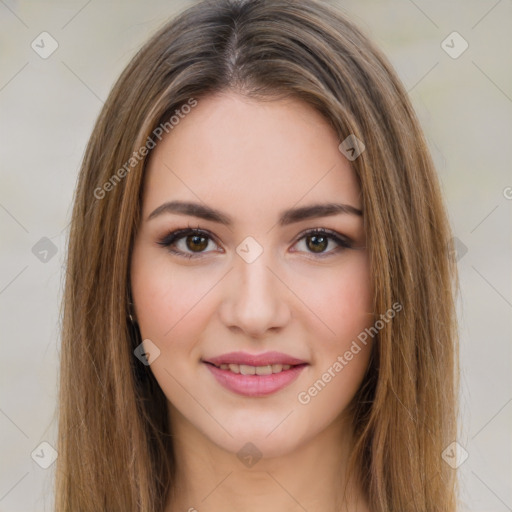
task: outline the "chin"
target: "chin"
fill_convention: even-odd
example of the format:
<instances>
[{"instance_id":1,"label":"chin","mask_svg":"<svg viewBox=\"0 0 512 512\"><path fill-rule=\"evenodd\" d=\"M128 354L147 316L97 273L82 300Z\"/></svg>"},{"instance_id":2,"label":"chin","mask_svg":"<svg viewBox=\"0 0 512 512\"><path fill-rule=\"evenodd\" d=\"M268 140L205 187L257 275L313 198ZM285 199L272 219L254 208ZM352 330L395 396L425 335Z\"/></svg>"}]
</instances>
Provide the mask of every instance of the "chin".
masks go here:
<instances>
[{"instance_id":1,"label":"chin","mask_svg":"<svg viewBox=\"0 0 512 512\"><path fill-rule=\"evenodd\" d=\"M267 430L249 428L245 425L239 427L239 432L235 433L238 429L234 428L229 432L233 433L233 438L228 435L222 436L218 439L211 439L211 441L224 450L234 454L243 461L247 456L251 456L255 459L260 457L267 459L285 456L299 447L301 443L299 435L295 436L293 430L285 429L280 433L275 432L269 435Z\"/></svg>"}]
</instances>

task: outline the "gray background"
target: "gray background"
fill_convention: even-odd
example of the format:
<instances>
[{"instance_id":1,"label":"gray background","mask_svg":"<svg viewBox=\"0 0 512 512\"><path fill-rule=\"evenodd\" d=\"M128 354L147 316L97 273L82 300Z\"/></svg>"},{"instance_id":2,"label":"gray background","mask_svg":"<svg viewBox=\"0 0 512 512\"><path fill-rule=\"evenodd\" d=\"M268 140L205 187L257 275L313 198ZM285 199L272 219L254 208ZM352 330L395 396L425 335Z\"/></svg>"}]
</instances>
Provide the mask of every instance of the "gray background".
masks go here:
<instances>
[{"instance_id":1,"label":"gray background","mask_svg":"<svg viewBox=\"0 0 512 512\"><path fill-rule=\"evenodd\" d=\"M55 446L59 335L59 316L67 228L70 218L72 194L85 145L97 116L117 76L144 41L171 16L188 3L180 1L124 2L79 1L31 2L0 0L0 150L0 224L1 228L0 305L2 343L0 413L1 448L0 491L0 512L50 511L53 503L53 466L43 470L30 456L43 440ZM461 249L459 263L462 293L459 303L462 360L461 431L458 441L470 456L460 467L461 510L484 512L512 511L512 455L511 314L512 308L511 265L511 239L512 175L510 171L512 120L512 0L453 1L397 0L336 1L387 54L405 84L422 123L438 169L453 229ZM450 57L440 44L455 30L469 43L468 49L457 58ZM58 49L44 60L30 45L45 30L58 42ZM461 40L448 39L452 53L461 49ZM54 246L55 254L41 252Z\"/></svg>"}]
</instances>

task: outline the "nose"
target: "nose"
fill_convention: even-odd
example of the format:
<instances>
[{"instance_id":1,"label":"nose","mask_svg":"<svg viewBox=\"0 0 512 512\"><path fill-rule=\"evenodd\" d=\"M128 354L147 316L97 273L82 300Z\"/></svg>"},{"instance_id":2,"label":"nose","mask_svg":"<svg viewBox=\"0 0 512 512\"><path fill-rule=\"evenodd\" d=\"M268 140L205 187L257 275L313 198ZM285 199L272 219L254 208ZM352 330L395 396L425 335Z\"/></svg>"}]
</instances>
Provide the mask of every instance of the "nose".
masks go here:
<instances>
[{"instance_id":1,"label":"nose","mask_svg":"<svg viewBox=\"0 0 512 512\"><path fill-rule=\"evenodd\" d=\"M222 321L229 329L242 331L245 335L254 338L264 337L268 331L279 331L286 326L291 317L290 305L287 300L290 293L286 286L275 274L279 275L264 251L256 260L250 263L241 258L235 258L235 268L229 273L230 285L226 289L220 309L220 316Z\"/></svg>"}]
</instances>

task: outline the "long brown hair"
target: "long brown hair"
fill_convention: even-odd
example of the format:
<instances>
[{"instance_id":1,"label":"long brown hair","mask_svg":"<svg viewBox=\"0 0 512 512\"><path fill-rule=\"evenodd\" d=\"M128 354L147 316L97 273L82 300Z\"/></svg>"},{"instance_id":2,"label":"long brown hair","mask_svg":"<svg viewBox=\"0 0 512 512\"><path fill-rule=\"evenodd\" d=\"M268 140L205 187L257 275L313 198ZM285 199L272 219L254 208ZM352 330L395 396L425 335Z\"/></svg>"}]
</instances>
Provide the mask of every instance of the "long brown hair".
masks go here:
<instances>
[{"instance_id":1,"label":"long brown hair","mask_svg":"<svg viewBox=\"0 0 512 512\"><path fill-rule=\"evenodd\" d=\"M151 373L132 353L140 341L128 318L130 294L129 270L131 249L139 221L143 180L148 158L139 151L179 107L219 91L232 90L257 99L294 96L315 107L328 120L342 142L350 134L364 142L365 151L351 163L360 183L373 282L376 319L398 301L403 310L379 331L366 376L352 403L356 441L350 462L354 473L361 478L372 512L456 512L456 472L442 460L442 451L457 437L458 349L454 296L458 286L450 229L433 164L407 94L384 55L350 22L334 8L314 0L221 0L198 2L159 30L133 58L115 85L98 118L86 150L77 187L70 232L63 313L56 502L57 512L107 510L161 512L173 488L175 469L165 396Z\"/></svg>"}]
</instances>

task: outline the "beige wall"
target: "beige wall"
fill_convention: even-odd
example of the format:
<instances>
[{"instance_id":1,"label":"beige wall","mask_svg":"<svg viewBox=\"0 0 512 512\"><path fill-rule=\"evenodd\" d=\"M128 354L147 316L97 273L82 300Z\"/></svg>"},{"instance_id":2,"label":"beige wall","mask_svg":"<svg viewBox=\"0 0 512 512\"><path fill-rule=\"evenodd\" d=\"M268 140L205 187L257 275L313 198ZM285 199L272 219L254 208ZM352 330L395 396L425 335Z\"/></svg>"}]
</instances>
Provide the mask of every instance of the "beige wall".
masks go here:
<instances>
[{"instance_id":1,"label":"beige wall","mask_svg":"<svg viewBox=\"0 0 512 512\"><path fill-rule=\"evenodd\" d=\"M92 125L114 81L141 43L170 16L186 4L180 1L90 1L20 2L6 0L0 4L0 239L0 321L2 338L0 416L1 447L0 488L0 512L52 510L52 466L45 471L32 460L31 453L44 441L55 445L56 427L54 419L58 365L58 319L67 224L78 167ZM403 80L420 117L437 164L455 235L468 251L459 260L463 296L460 305L463 374L462 379L462 431L459 441L470 456L460 467L463 511L496 512L512 510L512 433L511 335L512 291L511 287L512 129L512 1L508 0L432 1L420 0L336 1L385 51ZM457 31L470 45L458 58L452 58L440 45L451 32ZM51 39L45 39L44 50L37 35L46 30L58 42L58 49L44 60L30 47L33 40L41 52L50 50ZM444 46L454 57L463 47L463 41L451 35Z\"/></svg>"}]
</instances>

